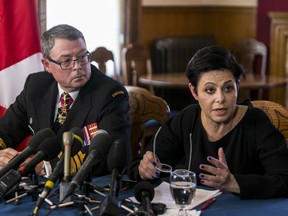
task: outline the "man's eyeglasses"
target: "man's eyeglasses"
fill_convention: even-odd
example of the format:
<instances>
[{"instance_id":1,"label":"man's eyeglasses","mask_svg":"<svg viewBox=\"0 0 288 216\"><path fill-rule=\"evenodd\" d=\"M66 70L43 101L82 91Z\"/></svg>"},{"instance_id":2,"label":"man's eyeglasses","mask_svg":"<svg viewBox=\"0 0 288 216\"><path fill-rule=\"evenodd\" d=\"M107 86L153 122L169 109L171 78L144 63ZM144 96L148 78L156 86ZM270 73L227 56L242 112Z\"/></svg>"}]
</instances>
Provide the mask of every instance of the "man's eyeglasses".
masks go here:
<instances>
[{"instance_id":1,"label":"man's eyeglasses","mask_svg":"<svg viewBox=\"0 0 288 216\"><path fill-rule=\"evenodd\" d=\"M82 55L75 59L68 59L64 61L58 61L51 59L53 58L48 57L46 58L50 61L54 63L59 65L60 66L62 70L67 70L71 69L75 66L75 62L79 63L81 65L85 65L90 62L91 58L91 54L87 51L84 55Z\"/></svg>"}]
</instances>

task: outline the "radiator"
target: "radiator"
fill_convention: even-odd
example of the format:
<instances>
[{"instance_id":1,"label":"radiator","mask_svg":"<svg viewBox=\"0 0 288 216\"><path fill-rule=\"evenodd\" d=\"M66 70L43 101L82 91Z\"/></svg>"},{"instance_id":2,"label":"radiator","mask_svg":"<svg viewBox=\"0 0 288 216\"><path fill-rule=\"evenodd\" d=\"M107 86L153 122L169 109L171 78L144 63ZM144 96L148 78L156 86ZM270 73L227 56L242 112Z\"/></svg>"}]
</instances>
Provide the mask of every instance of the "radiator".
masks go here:
<instances>
[{"instance_id":1,"label":"radiator","mask_svg":"<svg viewBox=\"0 0 288 216\"><path fill-rule=\"evenodd\" d=\"M162 38L154 40L151 44L151 57L153 73L166 72L184 72L189 61L198 49L202 48L206 46L214 45L216 44L214 36L209 35L195 35L191 36L186 36L170 37Z\"/></svg>"}]
</instances>

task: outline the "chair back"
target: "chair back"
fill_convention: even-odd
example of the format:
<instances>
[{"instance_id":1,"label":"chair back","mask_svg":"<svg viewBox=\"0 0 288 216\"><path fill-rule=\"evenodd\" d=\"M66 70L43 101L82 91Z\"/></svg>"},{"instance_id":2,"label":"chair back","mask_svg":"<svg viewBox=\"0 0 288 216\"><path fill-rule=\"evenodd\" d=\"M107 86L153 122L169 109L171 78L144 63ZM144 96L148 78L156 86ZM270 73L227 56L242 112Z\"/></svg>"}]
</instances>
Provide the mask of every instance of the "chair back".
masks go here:
<instances>
[{"instance_id":1,"label":"chair back","mask_svg":"<svg viewBox=\"0 0 288 216\"><path fill-rule=\"evenodd\" d=\"M151 92L144 88L135 86L125 86L127 90L129 95L130 112L131 124L132 122L131 131L131 141L132 155L135 156L144 149L145 146L142 145L141 141L144 135L144 124L150 120L154 120L158 121L161 126L169 119L170 109L168 105L165 100L159 97L153 95Z\"/></svg>"},{"instance_id":2,"label":"chair back","mask_svg":"<svg viewBox=\"0 0 288 216\"><path fill-rule=\"evenodd\" d=\"M92 52L91 53L91 59L92 63L94 61L97 63L98 67L99 70L105 74L106 74L107 70L107 62L110 61L113 63L113 77L115 80L119 80L119 79L116 68L114 59L114 55L113 55L112 51L108 50L104 47L98 47Z\"/></svg>"},{"instance_id":3,"label":"chair back","mask_svg":"<svg viewBox=\"0 0 288 216\"><path fill-rule=\"evenodd\" d=\"M251 101L254 107L257 107L265 111L266 115L267 114L274 125L284 136L287 140L288 136L288 109L283 106L282 105L272 101L264 100L253 100L255 101Z\"/></svg>"},{"instance_id":4,"label":"chair back","mask_svg":"<svg viewBox=\"0 0 288 216\"><path fill-rule=\"evenodd\" d=\"M257 68L257 64L256 63L257 57L260 57L261 59L260 73L264 75L266 72L267 52L267 48L265 44L254 39L248 38L249 39L245 39L241 40L235 44L232 48L232 52L235 56L238 62L244 66L246 67L247 73L256 73L255 68Z\"/></svg>"},{"instance_id":5,"label":"chair back","mask_svg":"<svg viewBox=\"0 0 288 216\"><path fill-rule=\"evenodd\" d=\"M138 84L138 76L144 74L151 74L152 72L152 68L151 63L150 54L149 50L145 49L140 43L132 43L122 49L122 64L123 80L123 84L126 85L130 85L137 86Z\"/></svg>"}]
</instances>

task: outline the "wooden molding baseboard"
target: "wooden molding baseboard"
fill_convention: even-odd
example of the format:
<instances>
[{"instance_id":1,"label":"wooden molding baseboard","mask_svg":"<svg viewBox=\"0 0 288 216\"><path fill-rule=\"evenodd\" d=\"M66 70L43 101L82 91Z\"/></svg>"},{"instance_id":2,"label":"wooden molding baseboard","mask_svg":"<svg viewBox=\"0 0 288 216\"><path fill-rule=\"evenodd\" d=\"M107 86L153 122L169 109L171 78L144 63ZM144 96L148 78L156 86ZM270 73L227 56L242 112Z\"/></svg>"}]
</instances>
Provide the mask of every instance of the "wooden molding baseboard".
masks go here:
<instances>
[{"instance_id":1,"label":"wooden molding baseboard","mask_svg":"<svg viewBox=\"0 0 288 216\"><path fill-rule=\"evenodd\" d=\"M175 7L176 6L224 6L247 7L257 7L258 3L257 0L240 0L242 1L236 0L180 0L182 1L176 0L142 0L142 6L152 6L156 7L159 6L163 7L167 6L167 7L171 6Z\"/></svg>"}]
</instances>

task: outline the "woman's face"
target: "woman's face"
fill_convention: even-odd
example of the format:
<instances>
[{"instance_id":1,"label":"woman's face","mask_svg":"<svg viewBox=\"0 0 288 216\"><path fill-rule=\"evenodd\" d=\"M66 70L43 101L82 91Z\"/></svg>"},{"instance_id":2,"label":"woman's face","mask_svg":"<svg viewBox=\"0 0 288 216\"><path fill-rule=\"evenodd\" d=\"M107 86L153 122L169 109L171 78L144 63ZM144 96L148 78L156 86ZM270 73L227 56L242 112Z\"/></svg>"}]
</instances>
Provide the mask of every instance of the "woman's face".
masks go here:
<instances>
[{"instance_id":1,"label":"woman's face","mask_svg":"<svg viewBox=\"0 0 288 216\"><path fill-rule=\"evenodd\" d=\"M223 70L214 70L207 72L202 73L199 80L197 89L197 93L193 85L189 82L189 87L191 92L194 97L199 103L204 114L207 120L212 121L218 123L228 123L232 119L236 106L238 90L238 86L232 73L230 70L225 69Z\"/></svg>"}]
</instances>

